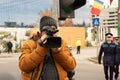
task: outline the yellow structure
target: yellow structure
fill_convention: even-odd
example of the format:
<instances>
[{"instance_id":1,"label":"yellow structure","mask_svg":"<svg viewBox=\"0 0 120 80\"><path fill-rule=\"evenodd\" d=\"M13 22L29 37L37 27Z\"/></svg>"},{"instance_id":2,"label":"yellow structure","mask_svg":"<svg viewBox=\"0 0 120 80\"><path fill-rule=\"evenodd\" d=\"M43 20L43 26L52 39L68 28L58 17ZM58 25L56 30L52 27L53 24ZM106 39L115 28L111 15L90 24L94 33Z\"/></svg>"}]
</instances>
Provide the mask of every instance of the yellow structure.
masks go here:
<instances>
[{"instance_id":1,"label":"yellow structure","mask_svg":"<svg viewBox=\"0 0 120 80\"><path fill-rule=\"evenodd\" d=\"M63 36L63 40L64 38L69 46L70 45L74 47L76 47L76 42L79 38L81 41L81 47L85 47L85 34L86 30L85 32L86 29L83 27L60 27L59 30L60 30L59 33L62 38Z\"/></svg>"},{"instance_id":2,"label":"yellow structure","mask_svg":"<svg viewBox=\"0 0 120 80\"><path fill-rule=\"evenodd\" d=\"M68 43L66 44L73 46L71 47L76 47L76 42L79 38L81 41L81 47L85 47L85 37L86 29L83 27L59 27L59 35ZM31 36L34 32L35 34L38 30L39 32L39 28L31 28Z\"/></svg>"}]
</instances>

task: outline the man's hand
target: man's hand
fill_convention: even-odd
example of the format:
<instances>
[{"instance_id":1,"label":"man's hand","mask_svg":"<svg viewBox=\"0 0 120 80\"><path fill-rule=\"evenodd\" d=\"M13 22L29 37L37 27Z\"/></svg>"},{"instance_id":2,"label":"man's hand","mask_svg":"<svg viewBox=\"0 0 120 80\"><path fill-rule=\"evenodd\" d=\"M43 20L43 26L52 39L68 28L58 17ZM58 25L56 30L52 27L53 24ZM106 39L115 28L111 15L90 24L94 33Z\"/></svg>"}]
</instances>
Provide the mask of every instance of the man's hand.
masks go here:
<instances>
[{"instance_id":1,"label":"man's hand","mask_svg":"<svg viewBox=\"0 0 120 80\"><path fill-rule=\"evenodd\" d=\"M47 35L45 32L43 32L41 38L40 38L44 45L46 42L48 41L46 40L48 36Z\"/></svg>"},{"instance_id":2,"label":"man's hand","mask_svg":"<svg viewBox=\"0 0 120 80\"><path fill-rule=\"evenodd\" d=\"M47 37L48 37L46 33L44 32L42 32L41 36L38 41L38 42L40 46L44 46L45 45L47 41Z\"/></svg>"},{"instance_id":3,"label":"man's hand","mask_svg":"<svg viewBox=\"0 0 120 80\"><path fill-rule=\"evenodd\" d=\"M101 61L98 61L99 64L101 64Z\"/></svg>"}]
</instances>

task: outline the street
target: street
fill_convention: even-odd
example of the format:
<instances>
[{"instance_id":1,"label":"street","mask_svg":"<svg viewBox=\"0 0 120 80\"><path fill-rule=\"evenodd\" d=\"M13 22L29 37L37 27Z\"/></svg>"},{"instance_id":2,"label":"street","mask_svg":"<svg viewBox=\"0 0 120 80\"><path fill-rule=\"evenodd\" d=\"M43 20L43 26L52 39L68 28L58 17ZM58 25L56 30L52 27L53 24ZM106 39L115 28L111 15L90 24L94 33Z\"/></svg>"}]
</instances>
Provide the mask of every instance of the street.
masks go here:
<instances>
[{"instance_id":1,"label":"street","mask_svg":"<svg viewBox=\"0 0 120 80\"><path fill-rule=\"evenodd\" d=\"M90 57L95 57L97 55L96 52L96 48L85 48L81 49L81 54L76 54L74 50L74 55L76 59L77 63L77 66L75 70L76 72L74 79L75 77L75 80L104 80L103 66L92 62L88 60Z\"/></svg>"},{"instance_id":2,"label":"street","mask_svg":"<svg viewBox=\"0 0 120 80\"><path fill-rule=\"evenodd\" d=\"M20 72L18 66L18 62L19 54L18 53L10 54L4 54L4 53L0 55L0 80L21 80L20 77Z\"/></svg>"},{"instance_id":3,"label":"street","mask_svg":"<svg viewBox=\"0 0 120 80\"><path fill-rule=\"evenodd\" d=\"M73 56L75 57L77 64L77 66L75 70L76 72L74 78L76 80L104 80L103 66L92 62L88 60L91 56L92 57L96 56L96 48L82 48L81 50L81 54L76 54L76 50L72 50ZM18 67L18 58L19 60L20 53L8 54L2 53L0 56L0 80L21 80L20 77L20 71Z\"/></svg>"}]
</instances>

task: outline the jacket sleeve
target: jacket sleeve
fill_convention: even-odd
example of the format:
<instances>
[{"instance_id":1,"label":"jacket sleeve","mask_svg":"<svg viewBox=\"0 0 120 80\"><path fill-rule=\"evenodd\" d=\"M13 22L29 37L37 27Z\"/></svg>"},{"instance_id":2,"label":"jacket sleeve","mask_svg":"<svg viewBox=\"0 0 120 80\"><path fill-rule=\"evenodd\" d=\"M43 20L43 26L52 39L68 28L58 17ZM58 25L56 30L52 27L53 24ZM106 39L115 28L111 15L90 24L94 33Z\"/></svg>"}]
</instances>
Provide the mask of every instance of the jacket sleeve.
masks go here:
<instances>
[{"instance_id":1,"label":"jacket sleeve","mask_svg":"<svg viewBox=\"0 0 120 80\"><path fill-rule=\"evenodd\" d=\"M33 46L35 45L35 42L31 40L28 40L22 47L21 49L22 53L19 59L19 68L24 72L30 72L35 68L42 62L47 51L47 49L40 46L39 45L38 43L37 46L34 50Z\"/></svg>"},{"instance_id":2,"label":"jacket sleeve","mask_svg":"<svg viewBox=\"0 0 120 80\"><path fill-rule=\"evenodd\" d=\"M114 65L116 62L116 58L117 48L116 50L117 46L115 43L114 54Z\"/></svg>"},{"instance_id":3,"label":"jacket sleeve","mask_svg":"<svg viewBox=\"0 0 120 80\"><path fill-rule=\"evenodd\" d=\"M74 58L69 50L68 50L66 42L62 40L61 50L57 53L56 52L53 56L56 61L67 71L69 71L67 72L71 71L75 68L76 64L75 58Z\"/></svg>"},{"instance_id":4,"label":"jacket sleeve","mask_svg":"<svg viewBox=\"0 0 120 80\"><path fill-rule=\"evenodd\" d=\"M98 63L101 64L101 61L103 50L102 44L101 46L98 57Z\"/></svg>"}]
</instances>

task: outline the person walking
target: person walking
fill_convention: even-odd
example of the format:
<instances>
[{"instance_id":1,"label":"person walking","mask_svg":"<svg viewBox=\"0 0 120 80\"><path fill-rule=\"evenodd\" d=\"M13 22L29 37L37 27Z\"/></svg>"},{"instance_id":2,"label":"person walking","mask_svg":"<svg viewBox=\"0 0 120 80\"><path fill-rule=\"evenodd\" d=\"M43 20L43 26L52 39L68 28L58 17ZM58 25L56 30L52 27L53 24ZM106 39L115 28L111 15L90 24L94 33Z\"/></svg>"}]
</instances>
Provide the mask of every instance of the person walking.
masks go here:
<instances>
[{"instance_id":1,"label":"person walking","mask_svg":"<svg viewBox=\"0 0 120 80\"><path fill-rule=\"evenodd\" d=\"M7 42L8 54L11 53L12 53L12 49L13 45L11 41L9 41Z\"/></svg>"},{"instance_id":2,"label":"person walking","mask_svg":"<svg viewBox=\"0 0 120 80\"><path fill-rule=\"evenodd\" d=\"M105 41L101 46L98 57L98 63L101 64L101 62L103 51L104 53L103 58L103 62L104 70L105 78L106 80L110 79L108 80L113 80L114 64L115 64L115 49L116 45L115 44L112 40L113 40L113 34L111 33L107 33L105 34L106 40ZM110 74L107 73L110 72ZM110 76L111 77L108 76L109 74Z\"/></svg>"},{"instance_id":3,"label":"person walking","mask_svg":"<svg viewBox=\"0 0 120 80\"><path fill-rule=\"evenodd\" d=\"M81 42L80 40L77 40L76 44L77 48L77 54L80 54Z\"/></svg>"},{"instance_id":4,"label":"person walking","mask_svg":"<svg viewBox=\"0 0 120 80\"><path fill-rule=\"evenodd\" d=\"M120 59L120 46L119 37L114 37L114 41L116 45L116 49L115 62L115 77L114 75L115 80L118 80L119 73L119 69Z\"/></svg>"}]
</instances>

